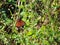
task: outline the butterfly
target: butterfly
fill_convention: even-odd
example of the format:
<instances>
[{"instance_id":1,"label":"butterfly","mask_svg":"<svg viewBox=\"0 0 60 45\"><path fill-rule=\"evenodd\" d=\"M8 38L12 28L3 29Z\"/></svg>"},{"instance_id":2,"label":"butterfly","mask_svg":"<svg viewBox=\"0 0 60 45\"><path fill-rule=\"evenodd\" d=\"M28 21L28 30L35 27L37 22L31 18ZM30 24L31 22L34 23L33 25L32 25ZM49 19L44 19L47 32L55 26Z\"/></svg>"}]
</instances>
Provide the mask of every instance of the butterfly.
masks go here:
<instances>
[{"instance_id":1,"label":"butterfly","mask_svg":"<svg viewBox=\"0 0 60 45\"><path fill-rule=\"evenodd\" d=\"M16 23L16 27L17 27L19 33L21 30L23 30L23 28L25 24L25 22L23 20L19 19L18 19Z\"/></svg>"},{"instance_id":2,"label":"butterfly","mask_svg":"<svg viewBox=\"0 0 60 45\"><path fill-rule=\"evenodd\" d=\"M16 27L20 28L18 27L22 27L26 24L25 23L24 21L19 19L18 21L17 19L16 26Z\"/></svg>"}]
</instances>

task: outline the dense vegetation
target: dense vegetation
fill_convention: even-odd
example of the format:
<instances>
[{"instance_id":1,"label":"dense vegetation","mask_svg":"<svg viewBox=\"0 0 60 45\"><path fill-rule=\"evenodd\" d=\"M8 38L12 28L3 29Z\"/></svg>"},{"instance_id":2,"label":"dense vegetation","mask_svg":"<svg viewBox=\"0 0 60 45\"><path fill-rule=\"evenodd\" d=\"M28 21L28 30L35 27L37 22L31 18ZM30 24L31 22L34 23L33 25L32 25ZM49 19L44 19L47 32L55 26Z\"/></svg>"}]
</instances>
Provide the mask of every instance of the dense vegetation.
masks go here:
<instances>
[{"instance_id":1,"label":"dense vegetation","mask_svg":"<svg viewBox=\"0 0 60 45\"><path fill-rule=\"evenodd\" d=\"M0 0L0 45L60 45L60 0ZM19 19L22 21L18 21L22 24L20 24L16 21ZM19 24L16 24L17 23ZM21 26L18 26L19 25Z\"/></svg>"}]
</instances>

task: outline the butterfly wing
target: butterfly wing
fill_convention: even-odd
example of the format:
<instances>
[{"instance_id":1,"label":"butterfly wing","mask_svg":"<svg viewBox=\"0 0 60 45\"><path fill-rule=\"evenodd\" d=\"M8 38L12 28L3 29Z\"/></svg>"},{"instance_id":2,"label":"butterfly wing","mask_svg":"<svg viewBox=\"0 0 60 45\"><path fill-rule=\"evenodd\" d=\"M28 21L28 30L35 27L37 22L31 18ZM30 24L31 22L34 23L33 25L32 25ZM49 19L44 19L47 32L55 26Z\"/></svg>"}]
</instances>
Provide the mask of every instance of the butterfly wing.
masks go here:
<instances>
[{"instance_id":1,"label":"butterfly wing","mask_svg":"<svg viewBox=\"0 0 60 45\"><path fill-rule=\"evenodd\" d=\"M21 20L18 20L16 23L16 27L21 27L25 25L25 22Z\"/></svg>"}]
</instances>

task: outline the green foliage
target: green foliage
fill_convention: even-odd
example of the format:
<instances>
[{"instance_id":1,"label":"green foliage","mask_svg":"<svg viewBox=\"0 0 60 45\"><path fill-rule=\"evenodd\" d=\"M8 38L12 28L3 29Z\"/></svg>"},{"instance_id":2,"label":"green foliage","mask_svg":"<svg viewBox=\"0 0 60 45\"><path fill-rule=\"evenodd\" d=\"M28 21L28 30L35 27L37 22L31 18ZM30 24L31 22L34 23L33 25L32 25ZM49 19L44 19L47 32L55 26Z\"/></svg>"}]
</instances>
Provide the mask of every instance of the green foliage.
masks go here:
<instances>
[{"instance_id":1,"label":"green foliage","mask_svg":"<svg viewBox=\"0 0 60 45\"><path fill-rule=\"evenodd\" d=\"M15 13L13 15L12 13L8 14L8 17L5 11L5 9L2 9L1 6L3 1L1 1L0 6L0 40L2 40L4 44L9 45L59 45L60 43L60 22L59 18L60 20L59 14L60 16L60 10L58 10L60 9L59 5L60 0L59 2L59 0L18 0L20 1L12 0L5 0L7 1L5 3L9 4L10 3L16 6L17 7L19 8L17 9L15 9ZM24 29L20 29L20 33L17 29L16 24L17 18L21 18L21 21L22 19L25 23L24 27L22 28ZM7 29L8 27L12 29L12 31L9 35L4 29L7 25L8 26ZM8 18L9 15L11 15L11 18ZM16 3L21 3L19 5ZM58 8L59 7L59 9L56 9Z\"/></svg>"}]
</instances>

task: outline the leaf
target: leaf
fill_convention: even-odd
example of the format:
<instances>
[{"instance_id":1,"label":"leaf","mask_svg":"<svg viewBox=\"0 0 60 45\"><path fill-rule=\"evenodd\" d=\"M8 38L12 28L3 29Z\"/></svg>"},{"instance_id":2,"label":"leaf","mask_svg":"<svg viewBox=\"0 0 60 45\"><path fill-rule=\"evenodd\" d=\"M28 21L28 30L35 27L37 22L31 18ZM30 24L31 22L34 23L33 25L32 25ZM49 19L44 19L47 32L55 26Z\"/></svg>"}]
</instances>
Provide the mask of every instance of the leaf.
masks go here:
<instances>
[{"instance_id":1,"label":"leaf","mask_svg":"<svg viewBox=\"0 0 60 45\"><path fill-rule=\"evenodd\" d=\"M27 36L29 36L33 34L32 30L31 32L30 30L28 33L27 31Z\"/></svg>"},{"instance_id":2,"label":"leaf","mask_svg":"<svg viewBox=\"0 0 60 45\"><path fill-rule=\"evenodd\" d=\"M20 0L21 2L25 2L27 0Z\"/></svg>"},{"instance_id":3,"label":"leaf","mask_svg":"<svg viewBox=\"0 0 60 45\"><path fill-rule=\"evenodd\" d=\"M12 37L13 39L17 37L17 35L16 34L12 34Z\"/></svg>"},{"instance_id":4,"label":"leaf","mask_svg":"<svg viewBox=\"0 0 60 45\"><path fill-rule=\"evenodd\" d=\"M11 2L13 0L8 0L6 1Z\"/></svg>"},{"instance_id":5,"label":"leaf","mask_svg":"<svg viewBox=\"0 0 60 45\"><path fill-rule=\"evenodd\" d=\"M49 40L51 43L53 41L53 37L50 37Z\"/></svg>"},{"instance_id":6,"label":"leaf","mask_svg":"<svg viewBox=\"0 0 60 45\"><path fill-rule=\"evenodd\" d=\"M12 21L12 20L8 18L5 19L5 24L8 25L13 22Z\"/></svg>"}]
</instances>

